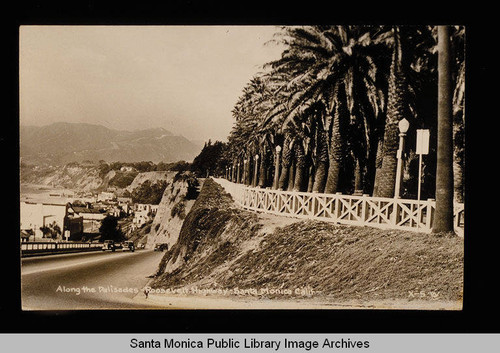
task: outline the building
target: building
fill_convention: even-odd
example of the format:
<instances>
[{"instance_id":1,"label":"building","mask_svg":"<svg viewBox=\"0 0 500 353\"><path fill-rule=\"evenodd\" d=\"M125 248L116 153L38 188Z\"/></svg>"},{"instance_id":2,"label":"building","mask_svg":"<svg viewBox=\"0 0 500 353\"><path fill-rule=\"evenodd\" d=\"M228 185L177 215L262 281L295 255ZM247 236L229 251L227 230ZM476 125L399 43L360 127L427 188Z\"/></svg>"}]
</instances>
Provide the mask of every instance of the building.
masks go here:
<instances>
[{"instance_id":1,"label":"building","mask_svg":"<svg viewBox=\"0 0 500 353\"><path fill-rule=\"evenodd\" d=\"M151 220L155 217L156 213L158 210L158 205L147 204L141 203L139 203L134 205L134 215L133 224L138 227L142 226L145 223Z\"/></svg>"},{"instance_id":2,"label":"building","mask_svg":"<svg viewBox=\"0 0 500 353\"><path fill-rule=\"evenodd\" d=\"M133 202L131 197L118 197L117 200L119 204L119 205L128 204L132 204Z\"/></svg>"},{"instance_id":3,"label":"building","mask_svg":"<svg viewBox=\"0 0 500 353\"><path fill-rule=\"evenodd\" d=\"M139 212L143 211L155 213L157 212L159 205L149 204L135 204L135 208L134 206L135 212Z\"/></svg>"},{"instance_id":4,"label":"building","mask_svg":"<svg viewBox=\"0 0 500 353\"><path fill-rule=\"evenodd\" d=\"M134 167L130 166L122 166L120 169L121 172L135 172L137 171Z\"/></svg>"},{"instance_id":5,"label":"building","mask_svg":"<svg viewBox=\"0 0 500 353\"><path fill-rule=\"evenodd\" d=\"M108 209L106 211L107 215L109 215L115 217L120 217L122 211L120 207L116 206L110 206L112 207L108 207Z\"/></svg>"},{"instance_id":6,"label":"building","mask_svg":"<svg viewBox=\"0 0 500 353\"><path fill-rule=\"evenodd\" d=\"M141 226L150 220L152 220L155 216L157 212L159 205L147 204L135 204L135 208L134 215L133 224L139 227Z\"/></svg>"},{"instance_id":7,"label":"building","mask_svg":"<svg viewBox=\"0 0 500 353\"><path fill-rule=\"evenodd\" d=\"M75 215L72 209L70 207L69 212L66 218L65 225L65 231L63 234L65 240L80 240L82 235L84 231L83 222L83 217Z\"/></svg>"},{"instance_id":8,"label":"building","mask_svg":"<svg viewBox=\"0 0 500 353\"><path fill-rule=\"evenodd\" d=\"M97 201L111 201L115 199L115 196L113 192L100 192L97 197Z\"/></svg>"},{"instance_id":9,"label":"building","mask_svg":"<svg viewBox=\"0 0 500 353\"><path fill-rule=\"evenodd\" d=\"M132 206L133 202L131 197L119 197L117 198L118 204L126 215L130 215L132 212Z\"/></svg>"},{"instance_id":10,"label":"building","mask_svg":"<svg viewBox=\"0 0 500 353\"><path fill-rule=\"evenodd\" d=\"M50 201L20 201L20 226L21 234L29 233L34 235L30 239L30 241L38 241L43 239L43 233L40 228L54 224L58 226L62 234L57 238L61 239L65 236L72 237L83 231L83 219L74 213L70 203L55 199Z\"/></svg>"},{"instance_id":11,"label":"building","mask_svg":"<svg viewBox=\"0 0 500 353\"><path fill-rule=\"evenodd\" d=\"M101 225L101 221L105 218L107 214L105 212L101 212L99 209L91 208L88 203L86 207L80 206L72 206L75 216L82 217L83 227L83 233L95 233L93 234L99 233L99 229Z\"/></svg>"}]
</instances>

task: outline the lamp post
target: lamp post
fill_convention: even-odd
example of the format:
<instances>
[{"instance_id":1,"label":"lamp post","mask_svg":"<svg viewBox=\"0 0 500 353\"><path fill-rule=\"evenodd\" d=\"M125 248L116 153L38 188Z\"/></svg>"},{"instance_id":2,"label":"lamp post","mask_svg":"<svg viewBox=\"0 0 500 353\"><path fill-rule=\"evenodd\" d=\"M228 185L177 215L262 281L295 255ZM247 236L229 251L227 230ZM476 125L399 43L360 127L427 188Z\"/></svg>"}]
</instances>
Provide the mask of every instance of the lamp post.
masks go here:
<instances>
[{"instance_id":1,"label":"lamp post","mask_svg":"<svg viewBox=\"0 0 500 353\"><path fill-rule=\"evenodd\" d=\"M252 184L255 188L258 184L257 180L258 176L258 164L259 156L257 153L255 156L254 179Z\"/></svg>"},{"instance_id":2,"label":"lamp post","mask_svg":"<svg viewBox=\"0 0 500 353\"><path fill-rule=\"evenodd\" d=\"M397 152L397 165L394 197L399 199L400 195L400 190L403 172L403 161L404 139L409 128L409 121L404 118L399 121L398 125L400 133L399 136L400 137L399 142L399 148Z\"/></svg>"},{"instance_id":3,"label":"lamp post","mask_svg":"<svg viewBox=\"0 0 500 353\"><path fill-rule=\"evenodd\" d=\"M276 146L276 156L275 165L274 184L274 189L278 189L279 179L280 158L281 147L280 145Z\"/></svg>"},{"instance_id":4,"label":"lamp post","mask_svg":"<svg viewBox=\"0 0 500 353\"><path fill-rule=\"evenodd\" d=\"M240 183L240 162L238 162L237 165L237 176L236 183Z\"/></svg>"}]
</instances>

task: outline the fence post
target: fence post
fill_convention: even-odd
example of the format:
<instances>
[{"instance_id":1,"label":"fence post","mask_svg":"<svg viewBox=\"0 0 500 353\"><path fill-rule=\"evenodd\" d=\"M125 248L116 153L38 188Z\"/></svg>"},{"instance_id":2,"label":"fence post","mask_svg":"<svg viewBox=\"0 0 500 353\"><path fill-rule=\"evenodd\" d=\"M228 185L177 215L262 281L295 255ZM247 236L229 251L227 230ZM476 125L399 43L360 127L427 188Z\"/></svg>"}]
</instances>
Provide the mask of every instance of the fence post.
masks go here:
<instances>
[{"instance_id":1,"label":"fence post","mask_svg":"<svg viewBox=\"0 0 500 353\"><path fill-rule=\"evenodd\" d=\"M427 201L426 218L426 226L427 230L431 230L432 229L433 215L433 209L432 204L435 200L431 198L430 197Z\"/></svg>"},{"instance_id":2,"label":"fence post","mask_svg":"<svg viewBox=\"0 0 500 353\"><path fill-rule=\"evenodd\" d=\"M341 192L337 192L335 195L335 206L334 215L334 219L338 224L340 220L340 207L341 203L340 198L342 194Z\"/></svg>"},{"instance_id":3,"label":"fence post","mask_svg":"<svg viewBox=\"0 0 500 353\"><path fill-rule=\"evenodd\" d=\"M369 194L362 194L362 212L361 217L362 215L362 221L363 225L365 225L368 218L369 211L368 208L367 198L369 197Z\"/></svg>"},{"instance_id":4,"label":"fence post","mask_svg":"<svg viewBox=\"0 0 500 353\"><path fill-rule=\"evenodd\" d=\"M318 208L319 206L318 192L317 191L313 191L311 192L315 195L312 198L312 210L314 217L316 217Z\"/></svg>"},{"instance_id":5,"label":"fence post","mask_svg":"<svg viewBox=\"0 0 500 353\"><path fill-rule=\"evenodd\" d=\"M457 208L454 207L454 229L455 229L459 228L460 224L461 217L462 211Z\"/></svg>"},{"instance_id":6,"label":"fence post","mask_svg":"<svg viewBox=\"0 0 500 353\"><path fill-rule=\"evenodd\" d=\"M400 200L399 198L395 198L393 199L394 205L394 207L391 219L392 222L395 227L400 220Z\"/></svg>"}]
</instances>

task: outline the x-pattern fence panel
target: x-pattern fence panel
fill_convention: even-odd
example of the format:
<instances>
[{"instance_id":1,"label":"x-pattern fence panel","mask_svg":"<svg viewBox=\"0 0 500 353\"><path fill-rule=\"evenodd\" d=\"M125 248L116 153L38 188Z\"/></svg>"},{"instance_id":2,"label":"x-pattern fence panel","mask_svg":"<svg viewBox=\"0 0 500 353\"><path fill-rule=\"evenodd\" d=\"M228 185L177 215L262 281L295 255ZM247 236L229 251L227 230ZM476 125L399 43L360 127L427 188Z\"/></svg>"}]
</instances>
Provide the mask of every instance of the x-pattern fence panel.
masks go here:
<instances>
[{"instance_id":1,"label":"x-pattern fence panel","mask_svg":"<svg viewBox=\"0 0 500 353\"><path fill-rule=\"evenodd\" d=\"M410 230L429 233L432 229L432 220L435 210L435 200L429 200L422 201L401 199L371 197L367 195L359 196L350 195L314 193L287 191L256 188L230 182L224 179L215 180L230 193L238 204L246 209L285 216L319 220L351 225L370 226L381 228ZM463 236L464 223L464 204L455 204L454 211L454 218L455 230L458 234Z\"/></svg>"}]
</instances>

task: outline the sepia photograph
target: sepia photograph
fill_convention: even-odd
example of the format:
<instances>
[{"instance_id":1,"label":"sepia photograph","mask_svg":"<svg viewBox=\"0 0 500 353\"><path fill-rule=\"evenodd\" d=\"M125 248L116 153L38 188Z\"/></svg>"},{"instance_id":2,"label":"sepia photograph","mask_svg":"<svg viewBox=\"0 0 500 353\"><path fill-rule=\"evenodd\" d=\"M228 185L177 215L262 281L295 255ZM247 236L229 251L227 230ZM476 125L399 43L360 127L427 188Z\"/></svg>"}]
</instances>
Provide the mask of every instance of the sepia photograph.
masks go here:
<instances>
[{"instance_id":1,"label":"sepia photograph","mask_svg":"<svg viewBox=\"0 0 500 353\"><path fill-rule=\"evenodd\" d=\"M21 303L23 311L83 310L294 309L463 311L465 215L465 25L380 25L305 25L20 25L19 30L19 195Z\"/></svg>"}]
</instances>

